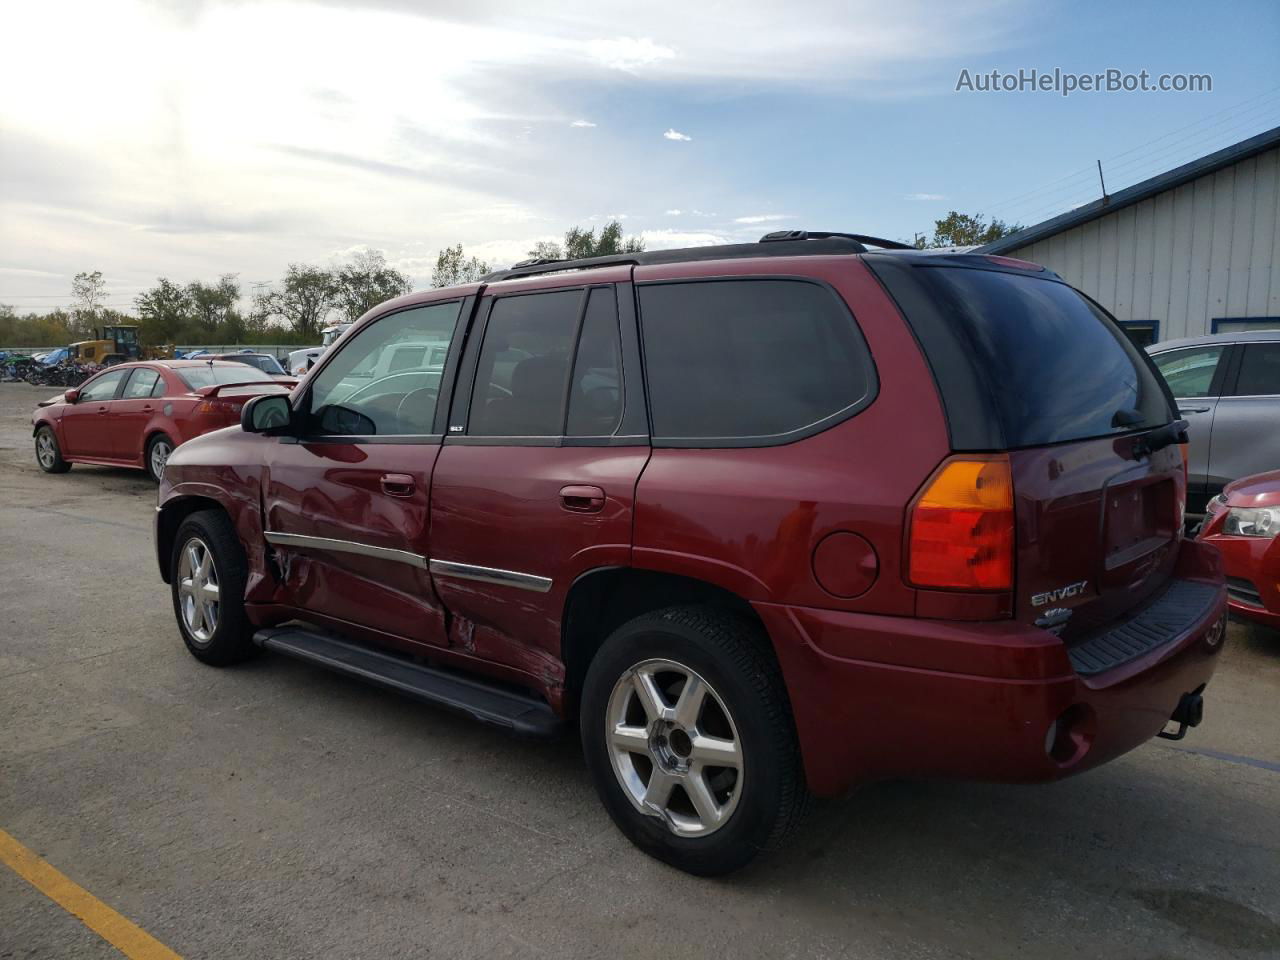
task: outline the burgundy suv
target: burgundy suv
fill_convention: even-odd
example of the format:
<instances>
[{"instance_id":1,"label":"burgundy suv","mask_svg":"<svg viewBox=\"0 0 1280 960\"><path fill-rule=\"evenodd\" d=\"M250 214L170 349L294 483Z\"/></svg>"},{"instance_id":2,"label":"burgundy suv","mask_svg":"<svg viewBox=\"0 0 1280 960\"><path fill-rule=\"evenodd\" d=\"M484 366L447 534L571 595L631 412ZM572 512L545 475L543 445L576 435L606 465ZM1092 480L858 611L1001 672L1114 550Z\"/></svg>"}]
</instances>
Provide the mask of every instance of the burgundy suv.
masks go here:
<instances>
[{"instance_id":1,"label":"burgundy suv","mask_svg":"<svg viewBox=\"0 0 1280 960\"><path fill-rule=\"evenodd\" d=\"M787 232L750 244L521 265L472 285L414 293L373 309L335 344L290 396L261 396L244 405L242 425L183 444L167 462L155 525L158 558L187 648L204 663L228 665L263 647L363 678L523 734L547 735L574 718L599 795L622 832L647 852L695 874L728 872L788 833L810 793L827 797L869 780L917 775L1046 782L1102 764L1158 734L1177 737L1196 722L1224 635L1226 592L1216 549L1183 537L1186 432L1160 374L1101 308L1039 265L977 254L933 255L854 235Z\"/></svg>"}]
</instances>

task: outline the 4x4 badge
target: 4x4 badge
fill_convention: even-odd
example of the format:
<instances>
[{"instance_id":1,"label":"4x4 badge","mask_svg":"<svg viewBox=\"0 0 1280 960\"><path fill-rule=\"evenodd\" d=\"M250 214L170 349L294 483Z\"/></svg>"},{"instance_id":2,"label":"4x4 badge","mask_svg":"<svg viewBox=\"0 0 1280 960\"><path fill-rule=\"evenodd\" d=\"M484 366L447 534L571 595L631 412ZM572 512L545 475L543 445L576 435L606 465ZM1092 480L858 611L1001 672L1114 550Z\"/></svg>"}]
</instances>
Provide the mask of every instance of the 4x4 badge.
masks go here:
<instances>
[{"instance_id":1,"label":"4x4 badge","mask_svg":"<svg viewBox=\"0 0 1280 960\"><path fill-rule=\"evenodd\" d=\"M1031 595L1031 606L1038 607L1051 602L1058 602L1062 600L1077 597L1082 593L1087 585L1088 580L1082 580L1053 590Z\"/></svg>"}]
</instances>

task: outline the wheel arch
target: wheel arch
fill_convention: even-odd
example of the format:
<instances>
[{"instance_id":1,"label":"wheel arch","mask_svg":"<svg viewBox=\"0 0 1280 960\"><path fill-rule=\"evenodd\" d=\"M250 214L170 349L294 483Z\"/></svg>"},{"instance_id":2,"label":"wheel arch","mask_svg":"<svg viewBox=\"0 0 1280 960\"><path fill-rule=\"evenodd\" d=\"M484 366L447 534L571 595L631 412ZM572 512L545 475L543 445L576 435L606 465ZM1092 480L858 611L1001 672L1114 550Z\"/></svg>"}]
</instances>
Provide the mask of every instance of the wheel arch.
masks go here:
<instances>
[{"instance_id":1,"label":"wheel arch","mask_svg":"<svg viewBox=\"0 0 1280 960\"><path fill-rule=\"evenodd\" d=\"M166 583L170 583L169 563L177 531L185 519L199 510L216 509L231 516L223 504L214 498L201 495L185 495L172 498L157 508L157 514L155 524L155 544L158 563L162 580Z\"/></svg>"},{"instance_id":2,"label":"wheel arch","mask_svg":"<svg viewBox=\"0 0 1280 960\"><path fill-rule=\"evenodd\" d=\"M607 567L588 571L577 578L568 590L561 621L561 657L565 671L565 715L576 713L587 670L595 654L608 636L622 624L645 613L677 605L700 605L728 612L758 625L763 632L765 626L748 601L737 593L706 580L673 573L634 567Z\"/></svg>"}]
</instances>

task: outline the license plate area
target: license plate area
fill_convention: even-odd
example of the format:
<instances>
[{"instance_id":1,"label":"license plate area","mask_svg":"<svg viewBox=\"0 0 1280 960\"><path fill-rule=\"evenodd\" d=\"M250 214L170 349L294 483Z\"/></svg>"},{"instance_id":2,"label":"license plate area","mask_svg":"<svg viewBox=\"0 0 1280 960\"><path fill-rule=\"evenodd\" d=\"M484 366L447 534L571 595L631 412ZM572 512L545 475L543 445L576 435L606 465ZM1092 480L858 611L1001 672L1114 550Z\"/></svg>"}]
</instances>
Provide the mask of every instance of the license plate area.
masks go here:
<instances>
[{"instance_id":1,"label":"license plate area","mask_svg":"<svg viewBox=\"0 0 1280 960\"><path fill-rule=\"evenodd\" d=\"M1140 479L1107 486L1104 503L1104 570L1109 574L1123 571L1155 553L1175 539L1177 523L1176 486L1172 478L1167 476L1148 476Z\"/></svg>"}]
</instances>

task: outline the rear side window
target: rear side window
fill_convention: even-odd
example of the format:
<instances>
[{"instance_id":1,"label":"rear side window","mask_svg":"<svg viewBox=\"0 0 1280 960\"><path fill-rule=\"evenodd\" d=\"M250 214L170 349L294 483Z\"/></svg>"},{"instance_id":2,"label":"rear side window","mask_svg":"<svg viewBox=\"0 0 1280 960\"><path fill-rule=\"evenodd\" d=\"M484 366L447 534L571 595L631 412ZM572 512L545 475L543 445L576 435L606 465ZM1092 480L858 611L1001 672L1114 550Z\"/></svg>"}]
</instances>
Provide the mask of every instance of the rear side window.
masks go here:
<instances>
[{"instance_id":1,"label":"rear side window","mask_svg":"<svg viewBox=\"0 0 1280 960\"><path fill-rule=\"evenodd\" d=\"M595 437L612 435L618 426L622 412L622 391L621 360L616 295L613 286L591 289L578 344L570 387L566 431L566 435L574 437Z\"/></svg>"},{"instance_id":2,"label":"rear side window","mask_svg":"<svg viewBox=\"0 0 1280 960\"><path fill-rule=\"evenodd\" d=\"M870 399L875 384L870 355L847 309L827 287L806 281L761 279L704 281L645 285L639 287L644 350L654 442L782 442L822 426Z\"/></svg>"},{"instance_id":3,"label":"rear side window","mask_svg":"<svg viewBox=\"0 0 1280 960\"><path fill-rule=\"evenodd\" d=\"M148 398L154 395L154 389L159 379L159 374L153 370L146 368L135 368L127 384L123 395L124 399Z\"/></svg>"},{"instance_id":4,"label":"rear side window","mask_svg":"<svg viewBox=\"0 0 1280 960\"><path fill-rule=\"evenodd\" d=\"M1242 344L1242 354L1236 386L1234 394L1238 396L1267 396L1280 395L1280 342L1263 342Z\"/></svg>"},{"instance_id":5,"label":"rear side window","mask_svg":"<svg viewBox=\"0 0 1280 960\"><path fill-rule=\"evenodd\" d=\"M925 266L883 271L877 267L925 349L946 406L954 448L1029 447L1111 435L1165 424L1173 418L1169 396L1147 357L1133 345L1113 320L1077 291L1060 281L1018 274L956 266Z\"/></svg>"},{"instance_id":6,"label":"rear side window","mask_svg":"<svg viewBox=\"0 0 1280 960\"><path fill-rule=\"evenodd\" d=\"M1211 396L1211 389L1225 346L1218 345L1206 347L1195 347L1165 352L1152 358L1168 384L1173 395L1179 398L1203 398Z\"/></svg>"},{"instance_id":7,"label":"rear side window","mask_svg":"<svg viewBox=\"0 0 1280 960\"><path fill-rule=\"evenodd\" d=\"M562 436L565 404L572 350L582 302L582 290L573 290L499 298L492 305L477 368L467 433L474 436L529 437Z\"/></svg>"}]
</instances>

